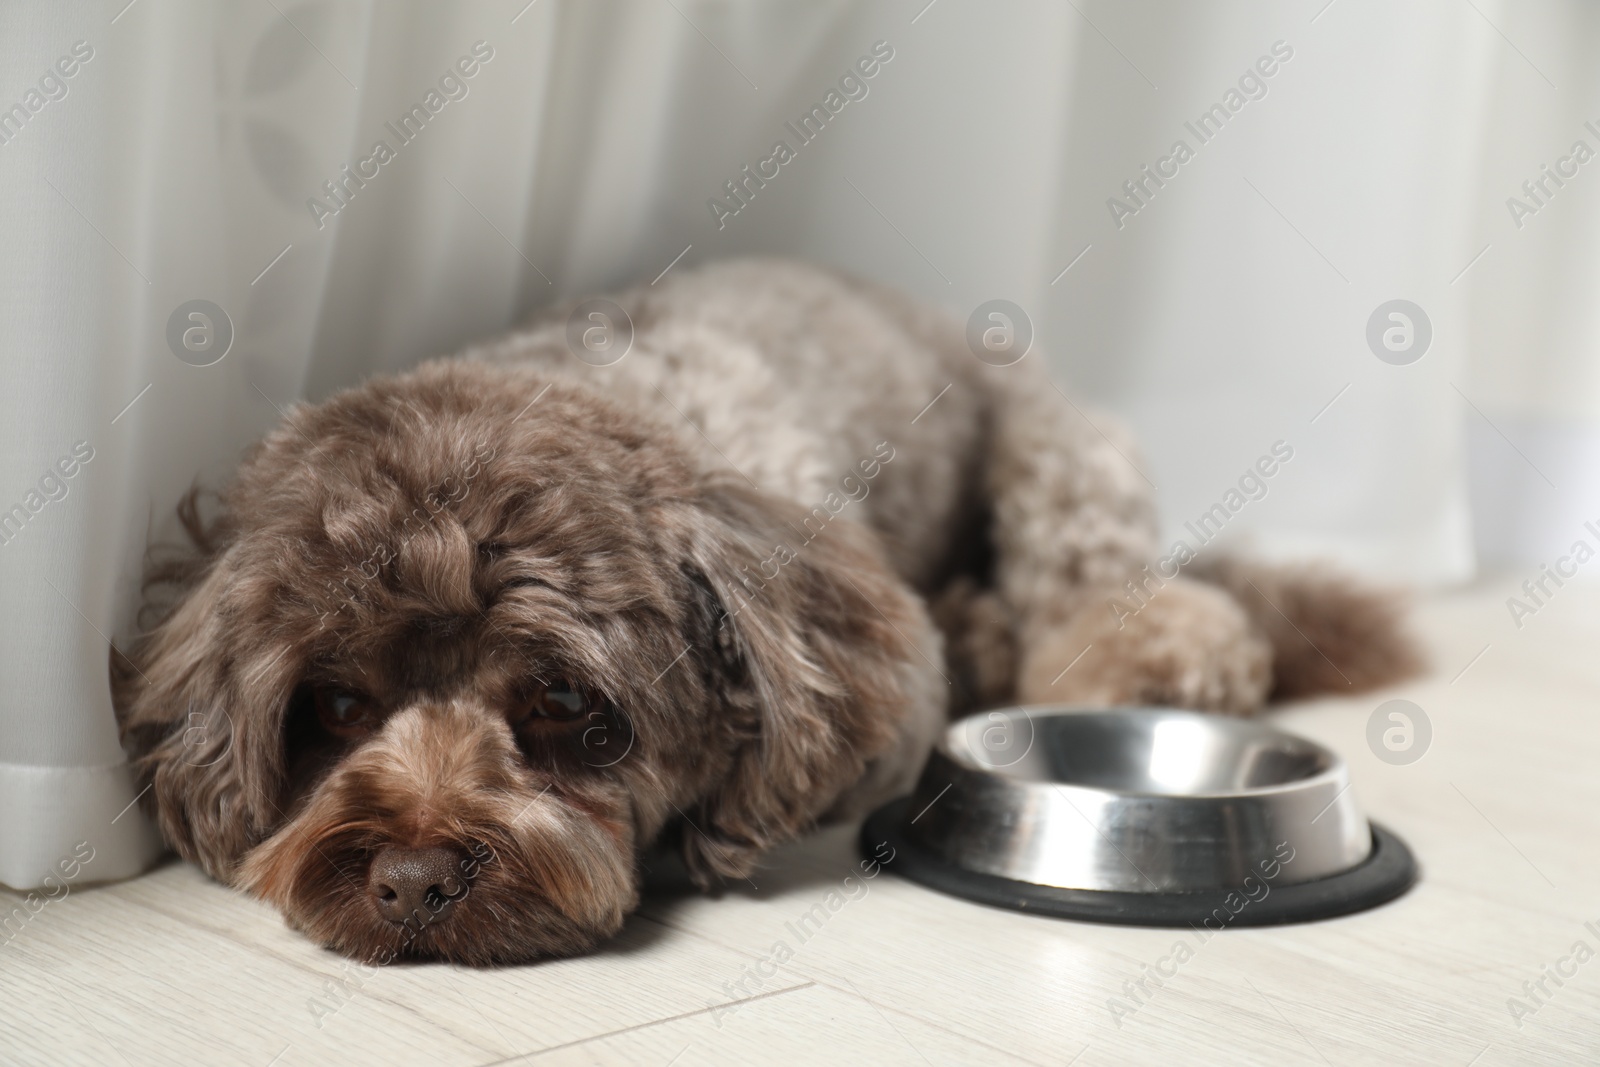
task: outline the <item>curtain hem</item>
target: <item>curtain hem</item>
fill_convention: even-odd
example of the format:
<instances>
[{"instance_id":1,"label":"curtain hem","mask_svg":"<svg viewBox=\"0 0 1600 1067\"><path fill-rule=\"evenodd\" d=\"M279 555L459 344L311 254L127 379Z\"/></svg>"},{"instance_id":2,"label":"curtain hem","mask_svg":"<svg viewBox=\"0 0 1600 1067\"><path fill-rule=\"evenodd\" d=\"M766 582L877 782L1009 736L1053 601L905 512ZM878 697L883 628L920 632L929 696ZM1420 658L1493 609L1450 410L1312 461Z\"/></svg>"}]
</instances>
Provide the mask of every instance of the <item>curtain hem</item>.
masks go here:
<instances>
[{"instance_id":1,"label":"curtain hem","mask_svg":"<svg viewBox=\"0 0 1600 1067\"><path fill-rule=\"evenodd\" d=\"M55 767L0 763L0 809L10 816L0 823L0 885L19 891L124 879L145 871L164 851L157 831L136 805L131 768L126 762L100 767Z\"/></svg>"}]
</instances>

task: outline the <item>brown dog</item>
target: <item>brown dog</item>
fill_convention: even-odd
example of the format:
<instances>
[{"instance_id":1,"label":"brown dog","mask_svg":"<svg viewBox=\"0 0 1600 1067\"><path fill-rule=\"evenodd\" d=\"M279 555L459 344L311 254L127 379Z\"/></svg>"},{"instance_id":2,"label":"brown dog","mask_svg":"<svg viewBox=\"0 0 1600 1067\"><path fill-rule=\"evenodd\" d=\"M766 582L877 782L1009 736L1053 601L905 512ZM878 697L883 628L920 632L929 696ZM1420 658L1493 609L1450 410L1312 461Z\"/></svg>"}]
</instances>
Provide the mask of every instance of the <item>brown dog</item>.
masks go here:
<instances>
[{"instance_id":1,"label":"brown dog","mask_svg":"<svg viewBox=\"0 0 1600 1067\"><path fill-rule=\"evenodd\" d=\"M483 965L577 952L616 932L638 899L638 850L671 839L701 885L747 874L771 845L908 788L950 710L1003 700L1170 703L1247 714L1271 694L1383 684L1414 666L1391 603L1331 576L1212 565L1207 583L1143 570L1158 554L1153 510L1127 441L1115 442L1051 385L1038 357L1000 368L975 359L958 325L895 294L794 263L728 262L614 297L626 318L568 307L491 344L297 408L252 451L208 525L190 500L181 513L199 551L151 570L152 584L177 591L160 624L113 664L116 707L166 840L216 878L268 899L317 941L358 958L436 957ZM568 338L631 323L631 346L607 336L601 358Z\"/></svg>"}]
</instances>

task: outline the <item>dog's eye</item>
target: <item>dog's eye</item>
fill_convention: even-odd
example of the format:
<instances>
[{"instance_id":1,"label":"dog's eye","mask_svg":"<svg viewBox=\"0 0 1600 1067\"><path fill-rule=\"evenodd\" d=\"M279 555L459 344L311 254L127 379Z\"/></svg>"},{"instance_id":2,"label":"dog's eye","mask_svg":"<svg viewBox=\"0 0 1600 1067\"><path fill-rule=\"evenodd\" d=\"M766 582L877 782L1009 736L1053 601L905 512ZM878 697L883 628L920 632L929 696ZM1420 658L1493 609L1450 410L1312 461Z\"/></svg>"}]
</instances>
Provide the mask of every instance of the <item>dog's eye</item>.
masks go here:
<instances>
[{"instance_id":1,"label":"dog's eye","mask_svg":"<svg viewBox=\"0 0 1600 1067\"><path fill-rule=\"evenodd\" d=\"M592 712L601 710L604 706L604 699L583 688L563 680L557 680L546 683L540 683L532 692L527 708L525 722L538 720L561 723L577 721Z\"/></svg>"},{"instance_id":2,"label":"dog's eye","mask_svg":"<svg viewBox=\"0 0 1600 1067\"><path fill-rule=\"evenodd\" d=\"M370 733L379 725L379 713L370 700L361 694L347 690L330 687L317 687L313 694L317 716L323 728L337 737L346 738L358 738Z\"/></svg>"}]
</instances>

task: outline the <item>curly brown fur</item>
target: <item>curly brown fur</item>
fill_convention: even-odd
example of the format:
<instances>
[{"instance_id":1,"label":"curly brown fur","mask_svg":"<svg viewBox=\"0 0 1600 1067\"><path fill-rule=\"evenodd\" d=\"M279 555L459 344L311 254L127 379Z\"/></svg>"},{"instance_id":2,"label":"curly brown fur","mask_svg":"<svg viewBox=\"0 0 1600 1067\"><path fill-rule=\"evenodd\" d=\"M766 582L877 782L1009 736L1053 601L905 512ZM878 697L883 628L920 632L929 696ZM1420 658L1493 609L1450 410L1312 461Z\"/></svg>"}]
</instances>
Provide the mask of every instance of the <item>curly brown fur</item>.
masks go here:
<instances>
[{"instance_id":1,"label":"curly brown fur","mask_svg":"<svg viewBox=\"0 0 1600 1067\"><path fill-rule=\"evenodd\" d=\"M359 958L442 957L480 965L582 951L615 932L638 900L638 850L671 840L700 885L748 875L766 850L827 818L846 818L910 786L951 706L1011 699L1170 700L1237 712L1259 707L1271 676L1285 692L1327 682L1238 590L1176 582L1126 629L1109 630L1098 590L1117 587L1155 555L1154 509L1118 430L1090 420L1051 385L1039 358L1001 369L973 360L958 324L899 295L793 263L736 261L614 295L634 323L633 349L616 365L591 366L568 351L564 308L498 340L293 410L248 456L209 524L190 499L179 512L195 551L154 561L147 577L174 595L150 600L161 621L112 664L115 705L151 810L169 843L216 878L266 898L317 941ZM1387 639L1391 617L1366 611L1373 630L1311 628L1326 605L1357 615L1369 602L1332 581L1261 588L1314 637L1322 634L1352 666ZM459 858L409 915L384 871L433 869ZM582 703L582 717L529 712L547 689ZM361 709L359 730L344 723L341 700ZM1082 643L1097 651L1064 673Z\"/></svg>"},{"instance_id":2,"label":"curly brown fur","mask_svg":"<svg viewBox=\"0 0 1600 1067\"><path fill-rule=\"evenodd\" d=\"M969 575L959 575L929 602L933 620L944 635L947 671L953 683L952 705L961 710L998 707L1014 701L1016 695L1018 670L1015 625L1007 607L995 590L985 588Z\"/></svg>"},{"instance_id":3,"label":"curly brown fur","mask_svg":"<svg viewBox=\"0 0 1600 1067\"><path fill-rule=\"evenodd\" d=\"M1169 583L1136 615L1120 620L1105 605L1118 591L1106 587L1090 606L1037 636L1023 664L1019 684L1023 703L1128 704L1198 708L1244 715L1260 709L1272 679L1271 650L1237 602L1218 589L1181 579Z\"/></svg>"},{"instance_id":4,"label":"curly brown fur","mask_svg":"<svg viewBox=\"0 0 1600 1067\"><path fill-rule=\"evenodd\" d=\"M1192 574L1227 591L1241 606L1272 649L1272 684L1268 700L1289 700L1324 692L1354 694L1394 684L1420 672L1427 666L1422 650L1405 626L1407 600L1399 591L1366 584L1328 564L1304 563L1275 565L1223 556L1215 560L1196 561Z\"/></svg>"}]
</instances>

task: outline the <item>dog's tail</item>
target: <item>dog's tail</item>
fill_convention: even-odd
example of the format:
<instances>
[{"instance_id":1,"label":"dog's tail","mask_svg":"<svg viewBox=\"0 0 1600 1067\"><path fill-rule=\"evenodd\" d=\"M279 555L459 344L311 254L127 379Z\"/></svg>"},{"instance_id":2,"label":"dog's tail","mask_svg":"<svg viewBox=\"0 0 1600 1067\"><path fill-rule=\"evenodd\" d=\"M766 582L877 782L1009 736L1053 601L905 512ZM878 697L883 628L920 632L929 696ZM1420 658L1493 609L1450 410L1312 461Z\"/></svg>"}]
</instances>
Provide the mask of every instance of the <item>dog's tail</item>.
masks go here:
<instances>
[{"instance_id":1,"label":"dog's tail","mask_svg":"<svg viewBox=\"0 0 1600 1067\"><path fill-rule=\"evenodd\" d=\"M1324 564L1270 564L1224 556L1213 560L1198 560L1184 570L1187 575L1223 588L1236 599L1256 627L1267 637L1273 652L1272 702L1322 693L1352 694L1389 685L1420 673L1426 662L1420 647L1405 625L1406 600L1400 593L1368 585Z\"/></svg>"}]
</instances>

